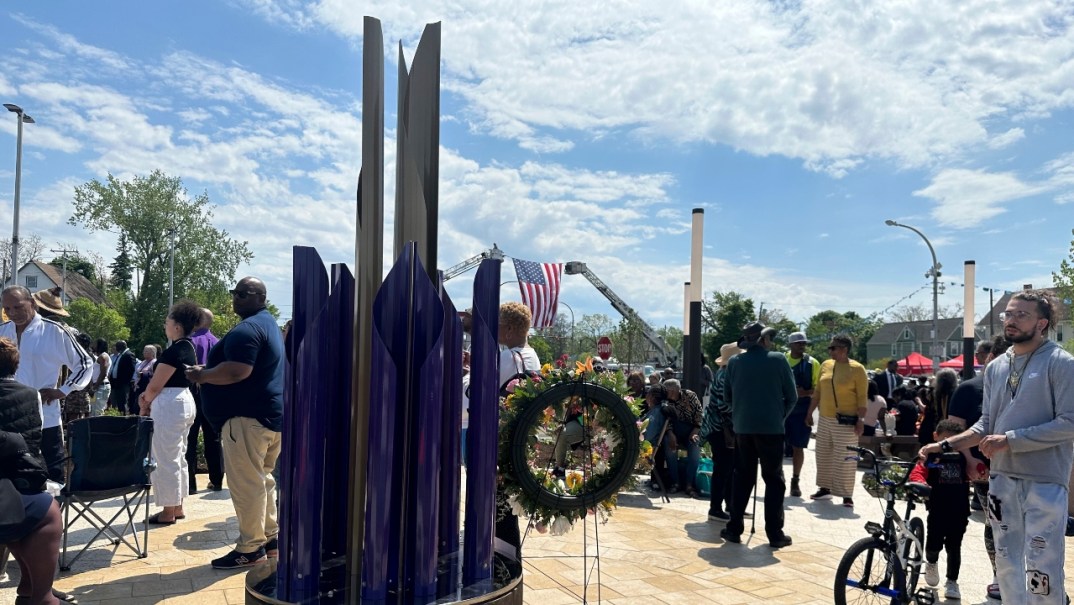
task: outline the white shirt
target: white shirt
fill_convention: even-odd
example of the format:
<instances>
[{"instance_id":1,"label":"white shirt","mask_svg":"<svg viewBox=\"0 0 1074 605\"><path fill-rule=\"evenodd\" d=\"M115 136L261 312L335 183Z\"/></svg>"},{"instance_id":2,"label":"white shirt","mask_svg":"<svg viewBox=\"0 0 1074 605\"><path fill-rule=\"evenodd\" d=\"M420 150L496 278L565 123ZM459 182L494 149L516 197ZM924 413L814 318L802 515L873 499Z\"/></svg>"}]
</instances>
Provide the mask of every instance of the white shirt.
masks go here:
<instances>
[{"instance_id":1,"label":"white shirt","mask_svg":"<svg viewBox=\"0 0 1074 605\"><path fill-rule=\"evenodd\" d=\"M85 388L90 382L94 360L77 342L73 334L62 324L36 314L23 331L22 338L18 338L15 324L11 321L0 324L0 335L18 343L20 354L20 362L15 377L18 382L39 390L43 388L57 388L66 394ZM44 429L60 426L61 411L58 400L43 401L42 416ZM57 385L63 365L71 370L64 384Z\"/></svg>"}]
</instances>

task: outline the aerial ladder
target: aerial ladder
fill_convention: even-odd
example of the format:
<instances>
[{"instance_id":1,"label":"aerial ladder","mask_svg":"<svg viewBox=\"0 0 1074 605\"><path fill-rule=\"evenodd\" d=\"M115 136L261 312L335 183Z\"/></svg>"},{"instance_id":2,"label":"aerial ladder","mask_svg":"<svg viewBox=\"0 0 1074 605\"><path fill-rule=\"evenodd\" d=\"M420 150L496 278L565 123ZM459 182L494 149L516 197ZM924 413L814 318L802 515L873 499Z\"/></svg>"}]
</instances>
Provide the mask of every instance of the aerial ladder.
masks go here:
<instances>
[{"instance_id":1,"label":"aerial ladder","mask_svg":"<svg viewBox=\"0 0 1074 605\"><path fill-rule=\"evenodd\" d=\"M444 271L443 281L446 281L461 274L466 272L480 264L484 259L489 259L502 261L505 257L501 249L494 243L492 248L484 251L461 262L451 267Z\"/></svg>"},{"instance_id":2,"label":"aerial ladder","mask_svg":"<svg viewBox=\"0 0 1074 605\"><path fill-rule=\"evenodd\" d=\"M590 270L585 263L578 261L570 261L565 264L564 268L566 275L584 275L596 289L608 299L613 307L624 317L637 323L641 328L644 336L654 347L658 363L665 366L673 366L677 361L678 355L665 341L663 337L639 316L637 312L624 301Z\"/></svg>"}]
</instances>

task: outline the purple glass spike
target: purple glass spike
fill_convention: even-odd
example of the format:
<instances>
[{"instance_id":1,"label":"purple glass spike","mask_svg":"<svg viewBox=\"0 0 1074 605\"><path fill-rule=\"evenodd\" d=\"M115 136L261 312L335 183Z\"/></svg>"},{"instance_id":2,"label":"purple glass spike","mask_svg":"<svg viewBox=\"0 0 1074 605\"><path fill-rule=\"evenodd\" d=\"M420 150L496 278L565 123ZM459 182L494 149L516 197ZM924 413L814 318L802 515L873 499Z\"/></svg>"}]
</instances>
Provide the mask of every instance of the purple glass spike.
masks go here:
<instances>
[{"instance_id":1,"label":"purple glass spike","mask_svg":"<svg viewBox=\"0 0 1074 605\"><path fill-rule=\"evenodd\" d=\"M473 325L471 335L471 373L469 406L468 459L463 557L463 581L466 586L490 579L492 573L493 531L495 517L496 465L498 438L499 371L498 338L500 261L484 260L475 275L473 303Z\"/></svg>"},{"instance_id":2,"label":"purple glass spike","mask_svg":"<svg viewBox=\"0 0 1074 605\"><path fill-rule=\"evenodd\" d=\"M459 547L459 513L461 489L461 455L460 448L462 401L461 391L463 330L456 309L446 292L441 281L441 299L444 309L444 352L443 413L441 428L440 459L441 463L440 484L438 547L438 561L439 575L437 596L441 598L456 593L458 586L458 575L456 569Z\"/></svg>"}]
</instances>

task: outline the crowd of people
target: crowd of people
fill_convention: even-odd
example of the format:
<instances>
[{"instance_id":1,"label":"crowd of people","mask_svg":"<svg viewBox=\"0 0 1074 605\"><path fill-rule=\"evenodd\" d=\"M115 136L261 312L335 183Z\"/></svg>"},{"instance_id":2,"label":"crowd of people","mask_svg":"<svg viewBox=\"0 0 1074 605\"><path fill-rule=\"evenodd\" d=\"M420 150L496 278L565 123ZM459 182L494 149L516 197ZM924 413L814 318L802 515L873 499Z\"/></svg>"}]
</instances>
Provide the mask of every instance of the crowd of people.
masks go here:
<instances>
[{"instance_id":1,"label":"crowd of people","mask_svg":"<svg viewBox=\"0 0 1074 605\"><path fill-rule=\"evenodd\" d=\"M756 322L745 327L740 341L723 345L703 411L694 392L680 390L678 380L657 381L646 390L646 439L658 444L654 475L664 466L685 468L685 473L654 477L653 486L668 485L669 493L697 494L695 451L680 459L678 449L694 448L701 439L709 444L713 461L708 518L727 525L719 533L727 542L740 543L747 503L757 486L757 468L764 483L764 525L771 548L790 546L793 539L784 532L784 503L787 493L783 458L791 458L790 498L801 498L802 470L808 443L813 436L816 473L813 501L837 499L852 509L856 464L846 447L912 436L919 446L913 479L931 485L925 548L925 579L928 586L940 586L939 553L946 552L944 597L958 600L962 541L972 508L988 511L983 540L995 577L986 588L987 596L1011 603L1065 603L1063 536L1068 526L1068 494L1074 456L1074 357L1046 337L1055 317L1052 300L1043 292L1025 291L1014 294L1001 318L1004 333L978 345L975 360L985 369L962 382L953 370L943 370L917 383L899 374L896 361L871 378L862 364L849 358L854 343L845 335L832 336L828 345L829 359L821 362L804 353L810 339L799 331L788 336L788 353L773 352L776 331ZM655 427L666 423L670 427L662 437Z\"/></svg>"},{"instance_id":2,"label":"crowd of people","mask_svg":"<svg viewBox=\"0 0 1074 605\"><path fill-rule=\"evenodd\" d=\"M162 509L149 518L150 525L171 525L184 518L183 498L196 492L196 448L201 430L212 490L223 490L224 469L239 525L239 538L233 552L210 562L215 569L230 569L251 565L278 553L274 470L279 453L282 426L284 353L282 332L266 308L267 294L263 281L246 276L231 291L233 309L243 320L219 340L210 332L213 314L190 300L173 304L163 322L169 346L147 345L139 362L123 341L116 342L111 356L106 341L82 334L62 322L68 316L57 289L32 293L23 286L9 286L0 295L8 320L0 325L0 576L6 576L8 549L22 574L16 590L19 605L53 604L74 599L52 587L63 529L59 503L46 488L50 480L61 493L66 480L68 456L63 433L67 424L107 413L148 416L154 423L152 454L157 466L151 477L155 502Z\"/></svg>"}]
</instances>

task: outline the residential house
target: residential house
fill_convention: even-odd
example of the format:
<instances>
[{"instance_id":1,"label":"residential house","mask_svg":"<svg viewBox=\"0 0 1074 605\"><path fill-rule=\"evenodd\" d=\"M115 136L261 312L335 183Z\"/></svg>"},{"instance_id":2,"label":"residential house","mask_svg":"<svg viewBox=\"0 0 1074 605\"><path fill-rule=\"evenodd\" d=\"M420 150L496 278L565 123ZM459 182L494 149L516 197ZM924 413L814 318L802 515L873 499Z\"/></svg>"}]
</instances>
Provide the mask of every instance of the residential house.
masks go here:
<instances>
[{"instance_id":1,"label":"residential house","mask_svg":"<svg viewBox=\"0 0 1074 605\"><path fill-rule=\"evenodd\" d=\"M65 274L61 267L57 267L44 262L35 260L27 263L21 267L18 273L19 284L34 292L59 286L63 288L65 305L75 299L85 298L96 304L106 303L106 296L94 284L80 274L69 270Z\"/></svg>"},{"instance_id":2,"label":"residential house","mask_svg":"<svg viewBox=\"0 0 1074 605\"><path fill-rule=\"evenodd\" d=\"M888 323L879 327L867 344L868 360L876 360L886 358L901 359L913 352L917 352L928 357L932 357L930 350L933 340L931 336L932 319L921 321ZM943 348L943 352L940 356L943 361L963 353L963 317L938 319L937 324L938 337L937 341ZM978 327L975 339L980 340L987 336Z\"/></svg>"}]
</instances>

